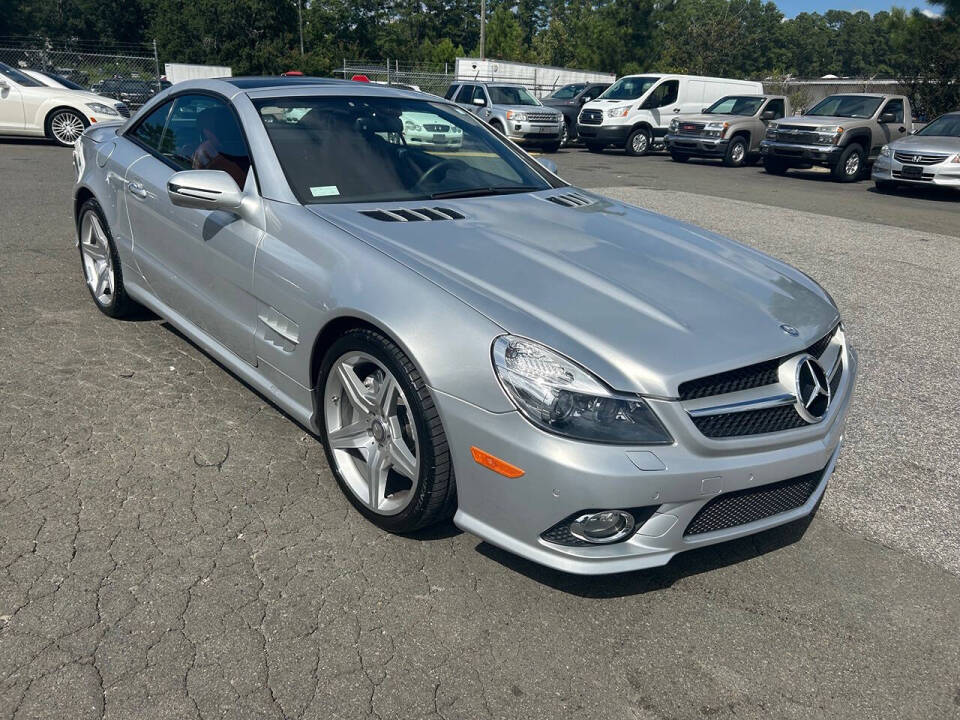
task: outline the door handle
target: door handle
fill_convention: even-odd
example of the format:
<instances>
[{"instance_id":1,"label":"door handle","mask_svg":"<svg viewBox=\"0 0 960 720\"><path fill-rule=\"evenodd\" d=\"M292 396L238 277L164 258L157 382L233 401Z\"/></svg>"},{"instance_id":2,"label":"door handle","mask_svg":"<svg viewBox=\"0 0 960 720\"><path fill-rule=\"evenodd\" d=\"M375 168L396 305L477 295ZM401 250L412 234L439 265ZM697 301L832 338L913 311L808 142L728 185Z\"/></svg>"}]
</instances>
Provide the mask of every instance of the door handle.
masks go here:
<instances>
[{"instance_id":1,"label":"door handle","mask_svg":"<svg viewBox=\"0 0 960 720\"><path fill-rule=\"evenodd\" d=\"M146 198L148 194L146 190L142 184L138 182L130 182L128 185L128 191L137 198L144 199Z\"/></svg>"},{"instance_id":2,"label":"door handle","mask_svg":"<svg viewBox=\"0 0 960 720\"><path fill-rule=\"evenodd\" d=\"M903 126L902 126L898 128L899 133L900 132L906 132L906 128Z\"/></svg>"},{"instance_id":3,"label":"door handle","mask_svg":"<svg viewBox=\"0 0 960 720\"><path fill-rule=\"evenodd\" d=\"M678 113L682 110L679 108L674 108L673 111L674 113Z\"/></svg>"}]
</instances>

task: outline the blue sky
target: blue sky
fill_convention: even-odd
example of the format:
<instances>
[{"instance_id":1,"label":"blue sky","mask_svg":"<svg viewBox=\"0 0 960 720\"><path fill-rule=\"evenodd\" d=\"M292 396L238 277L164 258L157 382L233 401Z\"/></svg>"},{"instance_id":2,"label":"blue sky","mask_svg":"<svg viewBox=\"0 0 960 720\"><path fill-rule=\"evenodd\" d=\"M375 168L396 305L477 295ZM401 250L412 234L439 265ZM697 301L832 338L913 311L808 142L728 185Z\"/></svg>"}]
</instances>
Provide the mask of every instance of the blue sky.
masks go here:
<instances>
[{"instance_id":1,"label":"blue sky","mask_svg":"<svg viewBox=\"0 0 960 720\"><path fill-rule=\"evenodd\" d=\"M939 11L933 6L928 5L922 0L904 0L899 2L888 0L773 0L786 17L792 17L801 12L823 12L830 9L834 9L852 11L865 10L872 13L882 10L889 10L893 5L909 9L916 8Z\"/></svg>"}]
</instances>

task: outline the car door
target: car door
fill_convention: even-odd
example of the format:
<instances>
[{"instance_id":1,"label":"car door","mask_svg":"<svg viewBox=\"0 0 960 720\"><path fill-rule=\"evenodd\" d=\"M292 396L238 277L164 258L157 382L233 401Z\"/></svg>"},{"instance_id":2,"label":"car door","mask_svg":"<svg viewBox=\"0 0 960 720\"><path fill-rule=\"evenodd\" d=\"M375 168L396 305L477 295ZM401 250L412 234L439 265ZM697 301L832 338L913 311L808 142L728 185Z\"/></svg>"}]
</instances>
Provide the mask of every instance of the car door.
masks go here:
<instances>
[{"instance_id":1,"label":"car door","mask_svg":"<svg viewBox=\"0 0 960 720\"><path fill-rule=\"evenodd\" d=\"M676 79L663 81L655 88L651 92L644 104L644 108L650 111L654 126L659 132L655 131L655 135L663 135L674 116L680 113L681 108L679 102L680 81Z\"/></svg>"},{"instance_id":2,"label":"car door","mask_svg":"<svg viewBox=\"0 0 960 720\"><path fill-rule=\"evenodd\" d=\"M891 123L879 123L882 135L878 144L875 143L874 154L878 153L881 146L899 138L907 134L907 128L904 122L905 118L905 112L904 101L901 99L892 99L887 101L879 113L878 118L887 113L892 113L895 117L895 122Z\"/></svg>"},{"instance_id":3,"label":"car door","mask_svg":"<svg viewBox=\"0 0 960 720\"><path fill-rule=\"evenodd\" d=\"M177 170L212 169L228 172L248 193L258 193L249 153L239 120L225 99L207 94L182 94L160 108L132 129L130 137L149 152L130 166L127 175L127 205L136 259L149 285L161 301L250 363L255 363L254 338L257 305L252 293L252 274L255 252L262 233L261 227L232 213L174 206L167 195L167 182Z\"/></svg>"},{"instance_id":4,"label":"car door","mask_svg":"<svg viewBox=\"0 0 960 720\"><path fill-rule=\"evenodd\" d=\"M21 90L14 81L0 72L0 130L12 133L21 133L24 129L24 114Z\"/></svg>"}]
</instances>

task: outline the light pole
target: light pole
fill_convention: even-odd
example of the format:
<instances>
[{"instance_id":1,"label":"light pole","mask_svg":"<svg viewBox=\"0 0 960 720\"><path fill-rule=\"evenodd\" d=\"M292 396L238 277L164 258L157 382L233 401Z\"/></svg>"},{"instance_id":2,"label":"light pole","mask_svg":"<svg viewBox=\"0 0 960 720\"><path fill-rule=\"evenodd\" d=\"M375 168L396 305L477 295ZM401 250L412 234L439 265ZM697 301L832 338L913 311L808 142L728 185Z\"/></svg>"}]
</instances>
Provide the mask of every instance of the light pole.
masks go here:
<instances>
[{"instance_id":1,"label":"light pole","mask_svg":"<svg viewBox=\"0 0 960 720\"><path fill-rule=\"evenodd\" d=\"M485 0L481 0L480 21L480 42L479 46L480 52L480 58L481 60L485 59Z\"/></svg>"},{"instance_id":2,"label":"light pole","mask_svg":"<svg viewBox=\"0 0 960 720\"><path fill-rule=\"evenodd\" d=\"M305 55L304 54L303 28L302 17L302 0L298 0L298 18L299 32L300 44L301 56Z\"/></svg>"}]
</instances>

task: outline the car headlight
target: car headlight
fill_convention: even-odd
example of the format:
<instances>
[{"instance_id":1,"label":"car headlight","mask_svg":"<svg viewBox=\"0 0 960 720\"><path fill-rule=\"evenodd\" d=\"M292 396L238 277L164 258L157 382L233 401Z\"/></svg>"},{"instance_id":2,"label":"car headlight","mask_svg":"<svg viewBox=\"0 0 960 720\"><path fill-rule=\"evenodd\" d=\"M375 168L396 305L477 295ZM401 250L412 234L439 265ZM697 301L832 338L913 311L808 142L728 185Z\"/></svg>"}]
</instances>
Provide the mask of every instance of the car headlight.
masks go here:
<instances>
[{"instance_id":1,"label":"car headlight","mask_svg":"<svg viewBox=\"0 0 960 720\"><path fill-rule=\"evenodd\" d=\"M880 150L880 155L885 157L889 157L891 154L890 150L889 145L883 145Z\"/></svg>"},{"instance_id":2,"label":"car headlight","mask_svg":"<svg viewBox=\"0 0 960 720\"><path fill-rule=\"evenodd\" d=\"M537 427L572 439L603 443L628 445L671 444L673 440L647 403L639 396L613 393L591 374L575 363L543 345L521 337L505 335L495 339L492 350L495 371L506 393L524 416Z\"/></svg>"},{"instance_id":3,"label":"car headlight","mask_svg":"<svg viewBox=\"0 0 960 720\"><path fill-rule=\"evenodd\" d=\"M619 107L606 110L606 116L609 118L622 118L627 116L629 112L630 108L629 106Z\"/></svg>"},{"instance_id":4,"label":"car headlight","mask_svg":"<svg viewBox=\"0 0 960 720\"><path fill-rule=\"evenodd\" d=\"M778 128L778 124L774 122L770 122L767 127L765 134L766 139L776 139L777 135Z\"/></svg>"},{"instance_id":5,"label":"car headlight","mask_svg":"<svg viewBox=\"0 0 960 720\"><path fill-rule=\"evenodd\" d=\"M817 141L821 144L837 144L843 132L843 126L828 125L826 126L818 126L815 130L816 133L820 135Z\"/></svg>"},{"instance_id":6,"label":"car headlight","mask_svg":"<svg viewBox=\"0 0 960 720\"><path fill-rule=\"evenodd\" d=\"M723 137L726 131L729 127L729 122L712 121L707 123L704 127L705 135L713 137Z\"/></svg>"},{"instance_id":7,"label":"car headlight","mask_svg":"<svg viewBox=\"0 0 960 720\"><path fill-rule=\"evenodd\" d=\"M404 124L405 130L410 131L421 131L421 126L415 122L410 120L406 120Z\"/></svg>"},{"instance_id":8,"label":"car headlight","mask_svg":"<svg viewBox=\"0 0 960 720\"><path fill-rule=\"evenodd\" d=\"M950 161L953 164L960 164L960 153L959 153L953 157Z\"/></svg>"},{"instance_id":9,"label":"car headlight","mask_svg":"<svg viewBox=\"0 0 960 720\"><path fill-rule=\"evenodd\" d=\"M527 121L527 116L525 112L508 110L506 113L507 120L522 121Z\"/></svg>"},{"instance_id":10,"label":"car headlight","mask_svg":"<svg viewBox=\"0 0 960 720\"><path fill-rule=\"evenodd\" d=\"M86 107L96 114L110 116L119 116L119 112L113 108L101 103L87 103Z\"/></svg>"}]
</instances>

